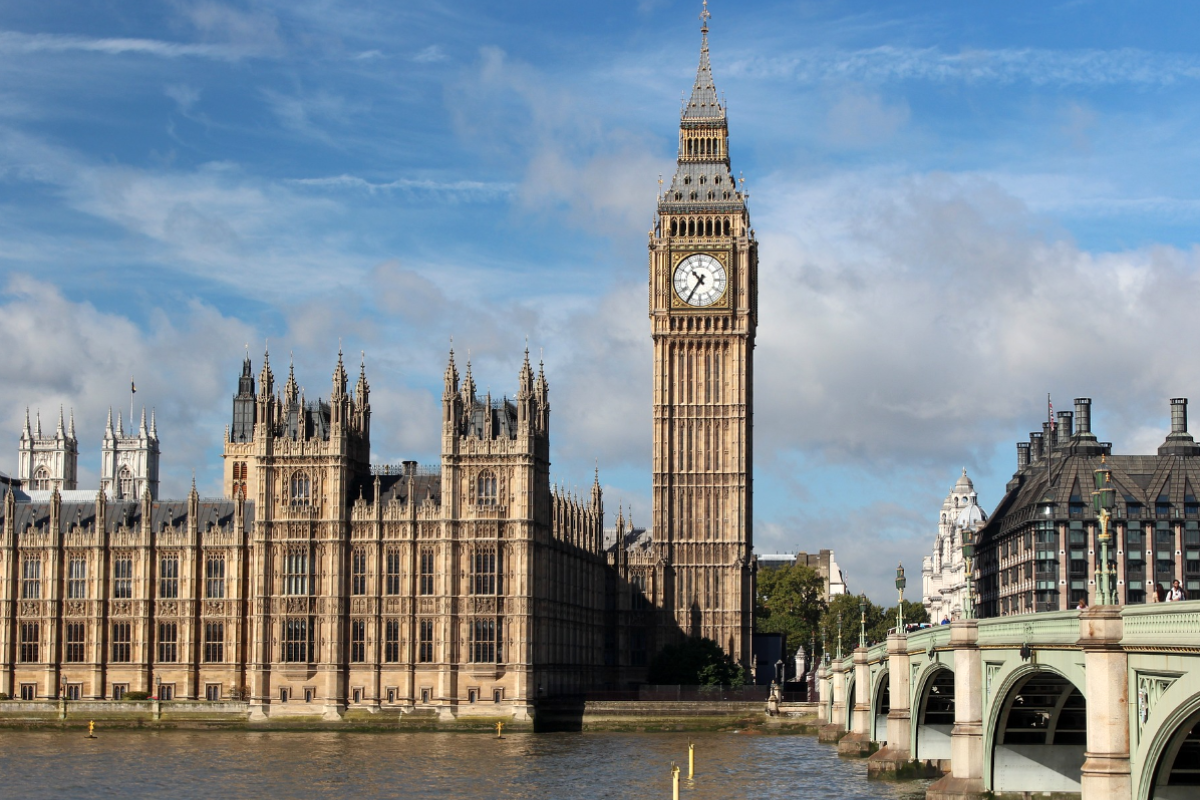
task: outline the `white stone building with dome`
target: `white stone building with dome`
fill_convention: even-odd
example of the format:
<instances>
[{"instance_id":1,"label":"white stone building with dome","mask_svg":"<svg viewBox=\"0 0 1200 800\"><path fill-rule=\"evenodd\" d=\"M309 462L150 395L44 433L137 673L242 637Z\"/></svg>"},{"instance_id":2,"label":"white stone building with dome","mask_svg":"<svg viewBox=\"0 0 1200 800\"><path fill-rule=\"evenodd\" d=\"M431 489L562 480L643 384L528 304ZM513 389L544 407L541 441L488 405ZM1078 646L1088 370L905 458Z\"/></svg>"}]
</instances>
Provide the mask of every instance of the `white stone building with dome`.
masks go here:
<instances>
[{"instance_id":1,"label":"white stone building with dome","mask_svg":"<svg viewBox=\"0 0 1200 800\"><path fill-rule=\"evenodd\" d=\"M922 567L922 601L932 623L961 617L967 590L965 564L962 552L962 530L977 530L989 517L979 505L977 494L964 466L961 476L944 501L939 516L938 531L932 554L924 557Z\"/></svg>"}]
</instances>

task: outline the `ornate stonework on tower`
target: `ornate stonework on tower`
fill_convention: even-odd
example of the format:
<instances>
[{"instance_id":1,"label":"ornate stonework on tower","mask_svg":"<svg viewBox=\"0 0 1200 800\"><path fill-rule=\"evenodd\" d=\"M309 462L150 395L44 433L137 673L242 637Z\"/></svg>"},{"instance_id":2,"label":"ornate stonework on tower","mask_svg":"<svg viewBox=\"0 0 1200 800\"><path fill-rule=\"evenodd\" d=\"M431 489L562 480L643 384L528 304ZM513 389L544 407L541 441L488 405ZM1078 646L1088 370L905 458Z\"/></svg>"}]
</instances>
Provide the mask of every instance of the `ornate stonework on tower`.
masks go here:
<instances>
[{"instance_id":1,"label":"ornate stonework on tower","mask_svg":"<svg viewBox=\"0 0 1200 800\"><path fill-rule=\"evenodd\" d=\"M75 490L78 453L73 411L70 416L69 426L65 424L61 408L55 433L51 436L43 436L39 412L36 418L36 424L31 427L27 409L25 423L19 442L18 476L26 489L36 491Z\"/></svg>"},{"instance_id":2,"label":"ornate stonework on tower","mask_svg":"<svg viewBox=\"0 0 1200 800\"><path fill-rule=\"evenodd\" d=\"M121 415L117 415L115 428L111 408L102 443L101 490L111 498L121 500L139 500L147 489L152 500L158 500L159 474L159 444L155 419L152 411L148 425L145 408L143 408L137 433L125 434Z\"/></svg>"},{"instance_id":3,"label":"ornate stonework on tower","mask_svg":"<svg viewBox=\"0 0 1200 800\"><path fill-rule=\"evenodd\" d=\"M743 664L749 664L752 633L752 443L751 439L753 354L757 317L757 245L750 225L746 196L738 188L730 169L726 112L716 92L709 61L707 12L704 8L700 59L694 88L681 113L677 169L667 192L659 197L657 221L649 242L650 316L654 350L653 540L668 566L661 602L665 617L686 634L712 638Z\"/></svg>"}]
</instances>

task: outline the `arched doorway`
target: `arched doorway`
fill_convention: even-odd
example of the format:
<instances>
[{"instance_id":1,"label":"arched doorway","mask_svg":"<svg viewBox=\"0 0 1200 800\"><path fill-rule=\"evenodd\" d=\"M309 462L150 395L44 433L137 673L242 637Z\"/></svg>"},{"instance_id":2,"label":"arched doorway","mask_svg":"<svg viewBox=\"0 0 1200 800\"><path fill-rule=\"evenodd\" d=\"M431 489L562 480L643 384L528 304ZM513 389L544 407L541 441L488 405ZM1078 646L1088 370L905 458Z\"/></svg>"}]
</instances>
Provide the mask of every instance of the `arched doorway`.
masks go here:
<instances>
[{"instance_id":1,"label":"arched doorway","mask_svg":"<svg viewBox=\"0 0 1200 800\"><path fill-rule=\"evenodd\" d=\"M920 761L950 760L951 756L951 732L954 724L955 706L955 676L953 671L944 667L936 670L926 681L920 697L918 709L916 735L914 749L915 758Z\"/></svg>"},{"instance_id":2,"label":"arched doorway","mask_svg":"<svg viewBox=\"0 0 1200 800\"><path fill-rule=\"evenodd\" d=\"M872 718L872 725L870 733L871 740L882 744L887 742L887 720L890 709L890 677L888 672L884 671L877 681L877 689L873 699Z\"/></svg>"},{"instance_id":3,"label":"arched doorway","mask_svg":"<svg viewBox=\"0 0 1200 800\"><path fill-rule=\"evenodd\" d=\"M1081 792L1081 769L1085 759L1086 739L1086 702L1080 690L1062 675L1045 670L1038 670L1018 679L1006 696L997 719L992 758L992 792Z\"/></svg>"},{"instance_id":4,"label":"arched doorway","mask_svg":"<svg viewBox=\"0 0 1200 800\"><path fill-rule=\"evenodd\" d=\"M1200 795L1200 712L1196 712L1178 727L1163 752L1156 767L1150 796L1151 800L1190 800Z\"/></svg>"}]
</instances>

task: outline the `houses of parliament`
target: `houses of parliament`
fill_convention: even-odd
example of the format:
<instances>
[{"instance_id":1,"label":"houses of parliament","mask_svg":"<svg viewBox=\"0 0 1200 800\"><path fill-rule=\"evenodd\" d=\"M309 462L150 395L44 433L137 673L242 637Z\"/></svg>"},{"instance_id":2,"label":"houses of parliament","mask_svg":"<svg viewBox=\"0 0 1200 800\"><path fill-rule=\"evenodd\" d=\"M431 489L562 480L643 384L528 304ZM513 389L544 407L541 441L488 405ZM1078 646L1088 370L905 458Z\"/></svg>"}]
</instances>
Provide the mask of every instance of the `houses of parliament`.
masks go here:
<instances>
[{"instance_id":1,"label":"houses of parliament","mask_svg":"<svg viewBox=\"0 0 1200 800\"><path fill-rule=\"evenodd\" d=\"M479 392L468 362L461 371L451 351L443 377L440 465L370 463L372 413L365 365L352 380L339 351L326 399L305 399L290 368L281 386L268 356L242 364L223 445L223 498L159 498L159 438L155 420L109 419L102 445L101 487L78 489L75 422L60 415L53 434L27 420L20 439L18 477L0 491L0 692L19 698L118 699L128 692L147 692L161 699L244 700L253 718L308 714L336 720L350 707L432 709L445 716L506 713L524 719L540 698L644 682L648 664L661 648L688 635L712 638L740 663L750 667L753 604L752 465L753 356L757 319L757 247L745 202L731 171L726 113L712 80L705 9L698 71L680 118L677 170L661 195L649 241L649 311L653 358L652 520L648 530L635 530L620 512L607 532L599 473L584 496L562 494L550 485L550 388L543 367L524 359L512 394L500 399Z\"/></svg>"}]
</instances>

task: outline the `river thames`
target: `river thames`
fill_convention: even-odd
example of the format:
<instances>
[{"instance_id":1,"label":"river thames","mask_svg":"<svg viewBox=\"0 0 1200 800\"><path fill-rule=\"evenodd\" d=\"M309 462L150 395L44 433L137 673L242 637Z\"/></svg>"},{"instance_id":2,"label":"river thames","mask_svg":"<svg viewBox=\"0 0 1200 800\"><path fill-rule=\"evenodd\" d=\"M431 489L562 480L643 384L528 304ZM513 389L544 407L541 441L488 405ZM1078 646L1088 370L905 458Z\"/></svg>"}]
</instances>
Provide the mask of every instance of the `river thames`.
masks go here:
<instances>
[{"instance_id":1,"label":"river thames","mask_svg":"<svg viewBox=\"0 0 1200 800\"><path fill-rule=\"evenodd\" d=\"M82 731L0 731L0 795L17 798L327 798L477 800L504 798L539 800L593 800L597 798L670 798L670 762L682 764L681 796L694 800L856 798L923 798L925 783L893 784L867 781L865 761L839 759L833 746L819 745L814 737L723 734L510 734L501 740L474 734L180 731L98 731L98 738L90 741ZM697 771L695 782L686 781L688 738L696 743Z\"/></svg>"}]
</instances>

